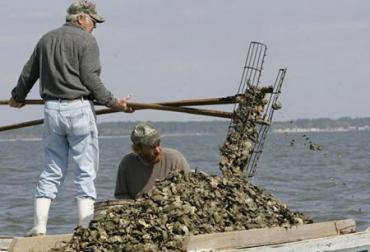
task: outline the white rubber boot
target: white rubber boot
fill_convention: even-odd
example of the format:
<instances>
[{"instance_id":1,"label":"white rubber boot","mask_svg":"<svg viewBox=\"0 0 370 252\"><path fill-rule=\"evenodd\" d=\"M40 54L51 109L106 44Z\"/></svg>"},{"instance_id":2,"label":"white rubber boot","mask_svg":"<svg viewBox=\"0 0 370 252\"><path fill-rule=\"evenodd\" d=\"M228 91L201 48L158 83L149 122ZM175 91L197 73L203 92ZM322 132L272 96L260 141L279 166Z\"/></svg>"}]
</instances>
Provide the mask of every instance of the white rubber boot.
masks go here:
<instances>
[{"instance_id":1,"label":"white rubber boot","mask_svg":"<svg viewBox=\"0 0 370 252\"><path fill-rule=\"evenodd\" d=\"M90 198L77 198L77 206L79 221L79 225L80 225L84 228L88 228L90 222L93 218L94 212L94 200Z\"/></svg>"},{"instance_id":2,"label":"white rubber boot","mask_svg":"<svg viewBox=\"0 0 370 252\"><path fill-rule=\"evenodd\" d=\"M51 199L47 198L35 198L34 203L34 224L33 228L29 231L27 232L26 236L34 236L45 235L47 231L47 226L48 214L51 202Z\"/></svg>"}]
</instances>

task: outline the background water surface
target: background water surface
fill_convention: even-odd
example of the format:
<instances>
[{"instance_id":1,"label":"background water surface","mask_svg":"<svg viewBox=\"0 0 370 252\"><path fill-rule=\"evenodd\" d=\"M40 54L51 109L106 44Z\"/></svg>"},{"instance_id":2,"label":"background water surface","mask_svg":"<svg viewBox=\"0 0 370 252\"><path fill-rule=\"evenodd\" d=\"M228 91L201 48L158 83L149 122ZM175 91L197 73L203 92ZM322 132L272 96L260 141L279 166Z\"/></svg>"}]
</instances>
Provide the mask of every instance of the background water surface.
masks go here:
<instances>
[{"instance_id":1,"label":"background water surface","mask_svg":"<svg viewBox=\"0 0 370 252\"><path fill-rule=\"evenodd\" d=\"M264 152L258 164L257 173L252 182L270 192L286 203L291 210L305 212L312 216L315 222L349 218L356 219L358 230L363 230L370 226L370 185L369 181L370 161L370 147L369 143L370 131L354 131L352 132L318 133L291 133L287 134L275 133L270 133L264 147ZM43 155L40 139L24 139L22 140L0 140L0 235L23 235L32 226L33 216L33 195L38 176L40 175ZM179 135L162 137L165 146L177 149L185 155L192 168L198 168L212 174L219 174L218 167L219 152L218 147L225 139L225 135ZM100 138L101 156L101 164L96 183L99 200L112 199L117 171L117 166L122 156L130 150L130 143L127 137L106 137ZM73 169L71 165L69 174L57 198L52 204L49 216L48 234L71 233L77 222L77 213L74 200ZM324 146L322 151L309 151L307 136L311 142Z\"/></svg>"}]
</instances>

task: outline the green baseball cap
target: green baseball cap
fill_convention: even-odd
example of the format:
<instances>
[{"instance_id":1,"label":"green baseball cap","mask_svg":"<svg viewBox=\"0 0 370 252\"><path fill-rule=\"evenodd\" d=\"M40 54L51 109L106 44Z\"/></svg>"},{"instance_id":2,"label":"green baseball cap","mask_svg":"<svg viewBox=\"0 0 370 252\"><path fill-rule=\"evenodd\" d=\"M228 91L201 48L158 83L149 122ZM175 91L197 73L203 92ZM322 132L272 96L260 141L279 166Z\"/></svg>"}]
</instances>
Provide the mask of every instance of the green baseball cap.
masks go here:
<instances>
[{"instance_id":1,"label":"green baseball cap","mask_svg":"<svg viewBox=\"0 0 370 252\"><path fill-rule=\"evenodd\" d=\"M96 6L95 4L87 0L78 0L71 4L70 6L67 10L67 13L71 15L82 13L88 14L91 18L92 18L98 23L103 23L105 20L102 16L97 13Z\"/></svg>"},{"instance_id":2,"label":"green baseball cap","mask_svg":"<svg viewBox=\"0 0 370 252\"><path fill-rule=\"evenodd\" d=\"M135 144L140 144L144 145L151 146L157 143L160 139L160 135L156 129L151 125L147 123L138 123L134 128L131 134L131 141Z\"/></svg>"}]
</instances>

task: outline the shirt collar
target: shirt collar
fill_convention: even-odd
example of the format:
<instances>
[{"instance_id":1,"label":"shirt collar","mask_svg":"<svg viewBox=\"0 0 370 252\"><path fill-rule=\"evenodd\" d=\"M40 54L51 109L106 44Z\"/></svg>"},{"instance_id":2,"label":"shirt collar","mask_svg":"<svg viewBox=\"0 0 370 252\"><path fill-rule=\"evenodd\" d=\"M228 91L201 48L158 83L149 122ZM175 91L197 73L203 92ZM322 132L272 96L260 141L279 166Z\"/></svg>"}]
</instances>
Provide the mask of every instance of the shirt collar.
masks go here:
<instances>
[{"instance_id":1,"label":"shirt collar","mask_svg":"<svg viewBox=\"0 0 370 252\"><path fill-rule=\"evenodd\" d=\"M85 30L83 28L71 22L67 22L63 25L66 26L78 28L82 30Z\"/></svg>"}]
</instances>

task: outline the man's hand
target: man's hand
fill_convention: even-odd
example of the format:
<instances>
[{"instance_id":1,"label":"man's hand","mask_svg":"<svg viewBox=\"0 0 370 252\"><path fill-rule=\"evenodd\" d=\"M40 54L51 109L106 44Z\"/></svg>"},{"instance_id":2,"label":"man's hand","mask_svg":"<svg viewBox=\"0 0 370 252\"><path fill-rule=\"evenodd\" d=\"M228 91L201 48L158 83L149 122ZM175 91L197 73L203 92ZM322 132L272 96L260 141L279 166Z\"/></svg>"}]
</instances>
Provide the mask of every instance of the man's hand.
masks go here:
<instances>
[{"instance_id":1,"label":"man's hand","mask_svg":"<svg viewBox=\"0 0 370 252\"><path fill-rule=\"evenodd\" d=\"M129 95L117 101L116 106L116 107L124 112L129 113L133 113L134 111L135 110L127 105L128 100L132 99L131 98L131 95Z\"/></svg>"},{"instance_id":2,"label":"man's hand","mask_svg":"<svg viewBox=\"0 0 370 252\"><path fill-rule=\"evenodd\" d=\"M12 107L17 108L21 108L26 104L23 102L18 102L16 101L12 98L11 98L8 103L9 106Z\"/></svg>"}]
</instances>

